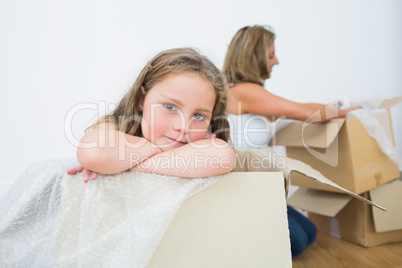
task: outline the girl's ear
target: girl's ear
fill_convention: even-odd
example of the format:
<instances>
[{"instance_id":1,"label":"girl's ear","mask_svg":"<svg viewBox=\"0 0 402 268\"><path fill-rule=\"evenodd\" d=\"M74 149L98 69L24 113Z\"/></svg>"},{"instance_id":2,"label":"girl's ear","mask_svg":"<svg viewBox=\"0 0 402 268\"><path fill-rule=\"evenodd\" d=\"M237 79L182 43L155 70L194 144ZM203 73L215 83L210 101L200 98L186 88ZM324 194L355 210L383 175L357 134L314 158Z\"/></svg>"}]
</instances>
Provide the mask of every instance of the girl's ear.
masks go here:
<instances>
[{"instance_id":1,"label":"girl's ear","mask_svg":"<svg viewBox=\"0 0 402 268\"><path fill-rule=\"evenodd\" d=\"M139 110L142 111L143 111L144 104L145 94L145 90L143 86L140 87L141 92L139 100Z\"/></svg>"}]
</instances>

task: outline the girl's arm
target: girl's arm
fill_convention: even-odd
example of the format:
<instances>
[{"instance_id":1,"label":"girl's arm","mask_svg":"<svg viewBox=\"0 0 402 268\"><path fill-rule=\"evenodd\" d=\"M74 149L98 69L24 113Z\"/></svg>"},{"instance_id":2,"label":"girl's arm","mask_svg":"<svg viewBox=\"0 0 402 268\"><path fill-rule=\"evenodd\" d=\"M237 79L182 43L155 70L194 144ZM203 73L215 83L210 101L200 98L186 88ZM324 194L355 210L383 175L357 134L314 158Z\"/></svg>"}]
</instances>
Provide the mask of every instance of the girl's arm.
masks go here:
<instances>
[{"instance_id":1,"label":"girl's arm","mask_svg":"<svg viewBox=\"0 0 402 268\"><path fill-rule=\"evenodd\" d=\"M184 145L180 147L154 155L132 169L133 170L144 172L148 172L166 175L185 177L208 177L227 173L233 170L235 157L233 148L223 140L215 138L204 139Z\"/></svg>"},{"instance_id":2,"label":"girl's arm","mask_svg":"<svg viewBox=\"0 0 402 268\"><path fill-rule=\"evenodd\" d=\"M265 90L262 86L251 83L241 83L231 88L231 92L233 97L229 105L230 112L235 114L244 113L251 113L268 117L278 118L284 116L288 119L302 120L304 121L308 119L313 122L323 122L335 117L345 117L349 111L361 108L359 107L353 107L343 110L338 109L337 103L326 105L315 103L299 103L288 100L275 95Z\"/></svg>"},{"instance_id":3,"label":"girl's arm","mask_svg":"<svg viewBox=\"0 0 402 268\"><path fill-rule=\"evenodd\" d=\"M129 135L117 130L114 124L108 123L101 123L97 128L93 129L84 135L80 142L77 152L77 159L84 168L91 171L104 174L113 174L125 171L154 155L161 152L159 148L144 138Z\"/></svg>"}]
</instances>

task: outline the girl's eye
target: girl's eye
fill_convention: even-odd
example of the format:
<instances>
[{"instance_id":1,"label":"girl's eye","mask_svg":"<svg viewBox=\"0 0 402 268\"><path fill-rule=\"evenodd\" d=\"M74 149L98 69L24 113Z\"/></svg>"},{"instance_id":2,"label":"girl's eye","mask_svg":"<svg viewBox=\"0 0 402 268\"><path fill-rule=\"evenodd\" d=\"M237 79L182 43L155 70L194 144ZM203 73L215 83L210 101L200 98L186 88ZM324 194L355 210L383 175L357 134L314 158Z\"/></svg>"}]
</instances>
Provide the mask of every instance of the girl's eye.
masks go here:
<instances>
[{"instance_id":1,"label":"girl's eye","mask_svg":"<svg viewBox=\"0 0 402 268\"><path fill-rule=\"evenodd\" d=\"M205 120L206 119L204 115L197 113L198 114L194 114L194 118L197 120Z\"/></svg>"},{"instance_id":2,"label":"girl's eye","mask_svg":"<svg viewBox=\"0 0 402 268\"><path fill-rule=\"evenodd\" d=\"M169 104L164 104L165 108L169 109L167 110L172 110L173 111L177 110L176 106L172 104L167 103Z\"/></svg>"}]
</instances>

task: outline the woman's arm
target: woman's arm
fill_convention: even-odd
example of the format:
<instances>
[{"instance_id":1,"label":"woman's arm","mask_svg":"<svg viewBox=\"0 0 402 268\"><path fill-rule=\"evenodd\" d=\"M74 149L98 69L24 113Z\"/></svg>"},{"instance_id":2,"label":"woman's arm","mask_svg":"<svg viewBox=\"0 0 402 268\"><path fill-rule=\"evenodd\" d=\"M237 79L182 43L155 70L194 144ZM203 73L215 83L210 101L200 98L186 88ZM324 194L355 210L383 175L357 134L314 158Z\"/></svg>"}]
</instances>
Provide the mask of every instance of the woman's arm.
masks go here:
<instances>
[{"instance_id":1,"label":"woman's arm","mask_svg":"<svg viewBox=\"0 0 402 268\"><path fill-rule=\"evenodd\" d=\"M115 125L108 123L104 123L85 134L81 140L77 152L77 159L84 168L89 170L104 174L115 174L127 170L161 151L158 147L142 137L138 137L126 134L116 129Z\"/></svg>"},{"instance_id":2,"label":"woman's arm","mask_svg":"<svg viewBox=\"0 0 402 268\"><path fill-rule=\"evenodd\" d=\"M361 107L353 107L343 110L338 109L337 103L326 105L315 103L299 103L288 100L275 95L265 90L262 86L251 83L241 83L231 88L230 91L233 97L229 104L230 113L238 114L245 113L251 113L268 117L278 118L284 116L289 119L302 120L304 121L308 119L313 122L323 122L335 117L345 117L348 112L359 108Z\"/></svg>"},{"instance_id":3,"label":"woman's arm","mask_svg":"<svg viewBox=\"0 0 402 268\"><path fill-rule=\"evenodd\" d=\"M133 170L144 172L148 172L166 175L185 177L208 177L227 173L233 170L235 157L233 148L223 140L215 138L204 139L167 151L154 155L132 169Z\"/></svg>"}]
</instances>

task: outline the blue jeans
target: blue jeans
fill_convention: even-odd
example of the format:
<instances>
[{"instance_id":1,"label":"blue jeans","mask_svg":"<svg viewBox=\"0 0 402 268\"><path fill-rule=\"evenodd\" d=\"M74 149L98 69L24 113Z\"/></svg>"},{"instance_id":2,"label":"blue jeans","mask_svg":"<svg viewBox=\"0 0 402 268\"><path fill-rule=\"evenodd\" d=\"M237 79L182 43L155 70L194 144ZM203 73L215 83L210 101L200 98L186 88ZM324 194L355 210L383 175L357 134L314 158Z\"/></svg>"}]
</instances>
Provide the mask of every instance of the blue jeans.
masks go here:
<instances>
[{"instance_id":1,"label":"blue jeans","mask_svg":"<svg viewBox=\"0 0 402 268\"><path fill-rule=\"evenodd\" d=\"M314 224L307 218L289 205L288 204L287 209L288 218L290 237L291 248L292 258L300 254L304 251L306 247L310 245L315 241L316 237L316 228Z\"/></svg>"}]
</instances>

